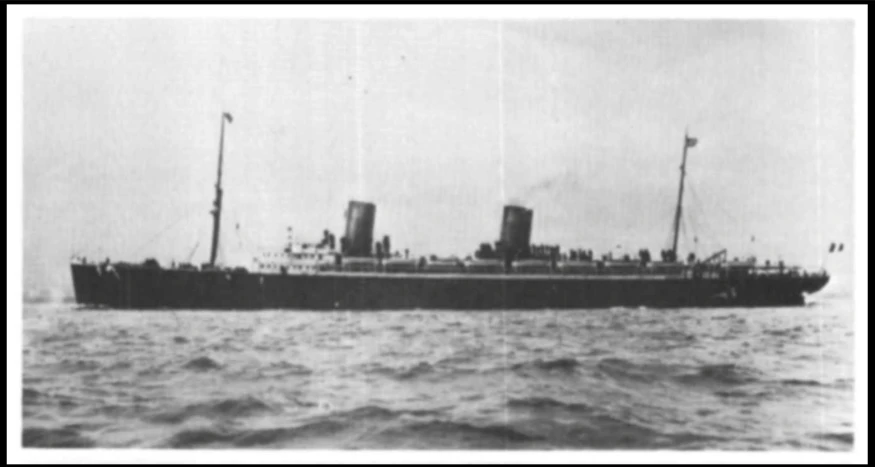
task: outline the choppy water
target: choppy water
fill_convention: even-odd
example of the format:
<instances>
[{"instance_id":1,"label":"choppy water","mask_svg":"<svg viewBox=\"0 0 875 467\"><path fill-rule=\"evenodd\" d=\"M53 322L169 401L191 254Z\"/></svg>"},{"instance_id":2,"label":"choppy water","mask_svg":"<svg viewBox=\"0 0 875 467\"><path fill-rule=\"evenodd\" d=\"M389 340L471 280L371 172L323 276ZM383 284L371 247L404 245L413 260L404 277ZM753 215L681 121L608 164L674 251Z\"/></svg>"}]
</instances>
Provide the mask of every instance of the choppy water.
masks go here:
<instances>
[{"instance_id":1,"label":"choppy water","mask_svg":"<svg viewBox=\"0 0 875 467\"><path fill-rule=\"evenodd\" d=\"M849 299L825 297L822 302L801 308L697 310L613 310L542 312L193 312L83 311L69 305L24 307L23 446L81 447L471 449L793 449L850 450L853 443L853 312Z\"/></svg>"}]
</instances>

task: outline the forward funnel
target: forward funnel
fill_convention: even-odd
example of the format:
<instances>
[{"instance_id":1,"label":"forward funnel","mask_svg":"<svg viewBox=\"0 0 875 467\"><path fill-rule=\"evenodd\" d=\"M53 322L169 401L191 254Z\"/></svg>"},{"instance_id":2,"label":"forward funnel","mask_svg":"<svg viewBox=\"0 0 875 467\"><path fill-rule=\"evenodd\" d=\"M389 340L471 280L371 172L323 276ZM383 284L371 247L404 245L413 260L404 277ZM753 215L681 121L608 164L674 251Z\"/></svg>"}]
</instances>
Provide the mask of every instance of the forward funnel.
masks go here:
<instances>
[{"instance_id":1,"label":"forward funnel","mask_svg":"<svg viewBox=\"0 0 875 467\"><path fill-rule=\"evenodd\" d=\"M348 256L370 256L372 251L374 225L376 208L375 204L371 203L356 201L350 201L347 211L345 236L346 244L343 253Z\"/></svg>"}]
</instances>

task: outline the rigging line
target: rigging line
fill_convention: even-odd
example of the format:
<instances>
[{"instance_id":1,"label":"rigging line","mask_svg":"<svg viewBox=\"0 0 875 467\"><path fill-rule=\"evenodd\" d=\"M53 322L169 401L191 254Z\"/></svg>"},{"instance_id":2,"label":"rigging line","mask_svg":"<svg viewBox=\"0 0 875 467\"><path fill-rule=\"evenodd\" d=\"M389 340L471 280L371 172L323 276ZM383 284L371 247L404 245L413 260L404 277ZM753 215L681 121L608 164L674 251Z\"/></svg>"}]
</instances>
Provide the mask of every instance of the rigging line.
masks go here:
<instances>
[{"instance_id":1,"label":"rigging line","mask_svg":"<svg viewBox=\"0 0 875 467\"><path fill-rule=\"evenodd\" d=\"M691 202L692 201L691 205L701 216L700 218L703 223L697 223L699 229L701 233L716 238L715 231L711 229L710 225L707 220L708 218L704 205L697 191L692 183L690 185Z\"/></svg>"},{"instance_id":2,"label":"rigging line","mask_svg":"<svg viewBox=\"0 0 875 467\"><path fill-rule=\"evenodd\" d=\"M241 231L239 228L239 221L236 226L235 231L238 240L238 244L240 247L246 254L248 258L255 258L248 246L241 235Z\"/></svg>"},{"instance_id":3,"label":"rigging line","mask_svg":"<svg viewBox=\"0 0 875 467\"><path fill-rule=\"evenodd\" d=\"M60 172L64 175L69 175L68 168L73 165L87 165L81 160L84 158L64 157L65 162L55 165L52 167L34 174L32 177L37 180L46 177L52 176Z\"/></svg>"},{"instance_id":4,"label":"rigging line","mask_svg":"<svg viewBox=\"0 0 875 467\"><path fill-rule=\"evenodd\" d=\"M235 229L238 240L244 250L248 255L252 256L252 251L250 248L260 251L265 251L262 244L258 242L253 241L251 237L247 234L246 229L240 227L241 222L235 217L235 223L236 221Z\"/></svg>"},{"instance_id":5,"label":"rigging line","mask_svg":"<svg viewBox=\"0 0 875 467\"><path fill-rule=\"evenodd\" d=\"M699 240L699 244L701 247L709 250L714 249L714 245L721 245L719 236L716 231L708 221L709 218L698 195L694 193L692 197L695 201L695 207L698 211L701 214L694 219L695 227Z\"/></svg>"},{"instance_id":6,"label":"rigging line","mask_svg":"<svg viewBox=\"0 0 875 467\"><path fill-rule=\"evenodd\" d=\"M689 232L692 234L694 241L697 236L699 231L698 224L697 220L692 216L688 216L685 221L686 226L689 228Z\"/></svg>"},{"instance_id":7,"label":"rigging line","mask_svg":"<svg viewBox=\"0 0 875 467\"><path fill-rule=\"evenodd\" d=\"M735 225L740 225L738 218L731 213L723 204L718 202L714 202L713 205L725 216Z\"/></svg>"},{"instance_id":8,"label":"rigging line","mask_svg":"<svg viewBox=\"0 0 875 467\"><path fill-rule=\"evenodd\" d=\"M706 222L704 225L705 232L711 243L717 244L717 250L726 245L724 240L725 234L721 234L719 229L715 227L710 223ZM723 230L727 230L725 227Z\"/></svg>"},{"instance_id":9,"label":"rigging line","mask_svg":"<svg viewBox=\"0 0 875 467\"><path fill-rule=\"evenodd\" d=\"M266 251L267 249L262 241L254 241L252 237L250 237L246 229L241 229L242 235L244 235L245 239L259 251Z\"/></svg>"},{"instance_id":10,"label":"rigging line","mask_svg":"<svg viewBox=\"0 0 875 467\"><path fill-rule=\"evenodd\" d=\"M697 191L692 183L688 183L688 189L690 196L690 201L691 211L696 211L697 214L701 209L701 200L698 195Z\"/></svg>"},{"instance_id":11,"label":"rigging line","mask_svg":"<svg viewBox=\"0 0 875 467\"><path fill-rule=\"evenodd\" d=\"M681 235L683 240L685 244L689 243L686 228L686 224L687 224L686 220L682 217L680 220L680 225Z\"/></svg>"},{"instance_id":12,"label":"rigging line","mask_svg":"<svg viewBox=\"0 0 875 467\"><path fill-rule=\"evenodd\" d=\"M712 232L708 226L707 222L703 216L699 217L698 213L704 213L700 205L696 204L694 210L698 211L696 216L692 216L690 220L696 232L693 232L697 235L702 236L711 236Z\"/></svg>"},{"instance_id":13,"label":"rigging line","mask_svg":"<svg viewBox=\"0 0 875 467\"><path fill-rule=\"evenodd\" d=\"M198 240L195 244L193 248L187 257L186 262L190 263L194 255L194 254L199 246L200 242L200 240Z\"/></svg>"},{"instance_id":14,"label":"rigging line","mask_svg":"<svg viewBox=\"0 0 875 467\"><path fill-rule=\"evenodd\" d=\"M664 245L665 249L671 249L673 243L674 231L674 227L673 222L668 225ZM673 219L674 215L674 207L672 210L666 214L668 214L668 218ZM683 220L683 215L682 218Z\"/></svg>"},{"instance_id":15,"label":"rigging line","mask_svg":"<svg viewBox=\"0 0 875 467\"><path fill-rule=\"evenodd\" d=\"M708 245L716 243L720 244L720 236L711 227L707 222L700 224L699 228L700 230L700 235L705 241L701 243Z\"/></svg>"},{"instance_id":16,"label":"rigging line","mask_svg":"<svg viewBox=\"0 0 875 467\"><path fill-rule=\"evenodd\" d=\"M705 234L705 230L703 227L703 223L704 215L700 217L698 212L702 212L700 204L696 196L692 195L691 198L691 212L687 219L694 235L694 243L698 236Z\"/></svg>"},{"instance_id":17,"label":"rigging line","mask_svg":"<svg viewBox=\"0 0 875 467\"><path fill-rule=\"evenodd\" d=\"M190 252L190 256L188 260L190 263L193 259L196 251L199 247L199 245L203 238L208 238L204 233L204 227L199 227L195 232L194 238L198 239L195 244L192 251Z\"/></svg>"},{"instance_id":18,"label":"rigging line","mask_svg":"<svg viewBox=\"0 0 875 467\"><path fill-rule=\"evenodd\" d=\"M705 240L703 243L705 245L722 245L722 241L719 235L707 224L705 224L703 228L703 232L702 234Z\"/></svg>"},{"instance_id":19,"label":"rigging line","mask_svg":"<svg viewBox=\"0 0 875 467\"><path fill-rule=\"evenodd\" d=\"M705 209L705 204L700 195L694 184L690 183L690 190L695 206L702 214L704 218L707 218L707 213Z\"/></svg>"},{"instance_id":20,"label":"rigging line","mask_svg":"<svg viewBox=\"0 0 875 467\"><path fill-rule=\"evenodd\" d=\"M175 226L183 220L191 216L194 209L192 208L186 212L148 240L133 250L133 253L137 253L150 244L156 240L162 235Z\"/></svg>"}]
</instances>

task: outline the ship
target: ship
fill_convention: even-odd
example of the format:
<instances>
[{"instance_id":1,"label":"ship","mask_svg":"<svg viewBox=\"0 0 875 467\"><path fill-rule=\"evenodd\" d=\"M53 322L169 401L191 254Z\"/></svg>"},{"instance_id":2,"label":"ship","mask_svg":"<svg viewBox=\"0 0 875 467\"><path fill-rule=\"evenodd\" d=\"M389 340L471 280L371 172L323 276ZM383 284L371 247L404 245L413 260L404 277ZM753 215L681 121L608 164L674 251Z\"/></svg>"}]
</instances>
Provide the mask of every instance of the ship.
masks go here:
<instances>
[{"instance_id":1,"label":"ship","mask_svg":"<svg viewBox=\"0 0 875 467\"><path fill-rule=\"evenodd\" d=\"M483 243L465 259L415 255L393 250L390 237L374 238L377 207L373 202L352 199L346 208L344 232L340 239L327 229L319 242L294 242L290 239L284 248L261 253L248 265L224 265L217 262L223 198L222 171L225 124L234 121L226 111L221 118L217 179L212 211L212 235L209 261L198 265L187 262L162 265L152 257L136 262L89 261L84 257L75 257L70 263L76 302L84 308L136 309L291 310L543 310L608 308L751 307L801 306L806 303L806 297L822 289L829 281L829 273L770 263L758 264L755 258L730 260L725 249L704 258L678 256L678 234L681 218L688 149L698 142L685 132L671 247L661 251L658 259L644 248L635 256L596 255L587 250L531 243L534 210L516 203L503 206L497 241Z\"/></svg>"}]
</instances>

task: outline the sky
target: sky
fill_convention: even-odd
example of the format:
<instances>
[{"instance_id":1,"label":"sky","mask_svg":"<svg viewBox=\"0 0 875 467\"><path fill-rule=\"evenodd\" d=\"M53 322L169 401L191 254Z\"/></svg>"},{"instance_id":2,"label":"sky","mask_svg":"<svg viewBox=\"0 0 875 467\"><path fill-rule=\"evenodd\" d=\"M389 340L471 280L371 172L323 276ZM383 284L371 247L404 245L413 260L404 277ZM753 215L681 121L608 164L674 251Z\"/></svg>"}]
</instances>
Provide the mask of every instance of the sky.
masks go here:
<instances>
[{"instance_id":1,"label":"sky","mask_svg":"<svg viewBox=\"0 0 875 467\"><path fill-rule=\"evenodd\" d=\"M829 242L843 242L847 257L853 253L853 26L850 21L614 20L268 20L186 19L60 20L38 19L24 22L24 286L71 289L68 263L74 253L93 259L205 262L208 257L221 113L231 112L234 121L225 128L224 202L220 261L244 262L262 251L282 249L290 225L297 241L318 241L326 228L341 235L347 201L355 199L377 203L375 236L391 235L393 247L421 255L468 255L481 243L498 240L502 204L517 203L534 209L533 242L619 253L666 248L670 239L685 130L699 142L688 150L680 252L705 256L723 247L733 256L778 260L815 268L830 266Z\"/></svg>"}]
</instances>

